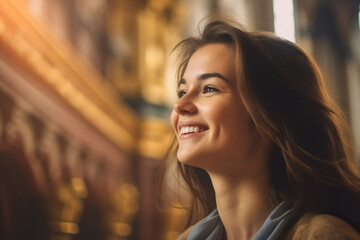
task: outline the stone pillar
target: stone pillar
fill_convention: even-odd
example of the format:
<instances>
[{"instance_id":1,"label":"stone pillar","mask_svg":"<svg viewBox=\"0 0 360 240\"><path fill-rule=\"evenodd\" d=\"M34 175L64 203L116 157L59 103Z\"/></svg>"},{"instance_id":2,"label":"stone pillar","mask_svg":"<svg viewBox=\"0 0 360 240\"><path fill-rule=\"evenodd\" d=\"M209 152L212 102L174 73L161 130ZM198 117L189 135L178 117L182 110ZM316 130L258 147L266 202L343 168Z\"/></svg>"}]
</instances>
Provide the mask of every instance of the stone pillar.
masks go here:
<instances>
[{"instance_id":1,"label":"stone pillar","mask_svg":"<svg viewBox=\"0 0 360 240\"><path fill-rule=\"evenodd\" d=\"M357 158L359 158L360 140L360 112L359 108L360 94L360 72L358 67L360 62L359 31L358 14L360 0L355 0L343 1L341 2L333 0L295 0L295 18L297 37L297 42L309 53L313 56L320 67L331 95L343 111L349 122L354 136Z\"/></svg>"},{"instance_id":2,"label":"stone pillar","mask_svg":"<svg viewBox=\"0 0 360 240\"><path fill-rule=\"evenodd\" d=\"M251 30L258 30L274 32L274 23L273 4L273 0L254 0L250 1L244 0L218 0L218 8L222 15L228 16L234 19L243 25L246 29Z\"/></svg>"}]
</instances>

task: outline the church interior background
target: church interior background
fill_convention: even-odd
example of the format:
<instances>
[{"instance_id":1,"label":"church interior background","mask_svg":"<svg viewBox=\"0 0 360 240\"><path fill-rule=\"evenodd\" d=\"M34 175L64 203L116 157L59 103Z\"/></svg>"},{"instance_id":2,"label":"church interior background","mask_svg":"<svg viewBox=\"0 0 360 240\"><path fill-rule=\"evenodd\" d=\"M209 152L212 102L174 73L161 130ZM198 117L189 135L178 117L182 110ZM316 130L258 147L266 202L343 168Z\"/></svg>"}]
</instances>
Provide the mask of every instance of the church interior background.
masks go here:
<instances>
[{"instance_id":1,"label":"church interior background","mask_svg":"<svg viewBox=\"0 0 360 240\"><path fill-rule=\"evenodd\" d=\"M207 21L205 17L221 14L233 18L250 30L261 30L270 31L296 42L315 58L324 74L331 93L347 116L354 137L356 158L360 163L360 59L359 0L155 0L1 0L0 5L0 223L0 239L105 240L172 240L180 233L186 214L181 208L170 207L160 210L156 207L156 175L160 162L164 157L172 135L169 118L172 105L175 100L174 71L169 54L177 42L188 36L197 34L198 26Z\"/></svg>"}]
</instances>

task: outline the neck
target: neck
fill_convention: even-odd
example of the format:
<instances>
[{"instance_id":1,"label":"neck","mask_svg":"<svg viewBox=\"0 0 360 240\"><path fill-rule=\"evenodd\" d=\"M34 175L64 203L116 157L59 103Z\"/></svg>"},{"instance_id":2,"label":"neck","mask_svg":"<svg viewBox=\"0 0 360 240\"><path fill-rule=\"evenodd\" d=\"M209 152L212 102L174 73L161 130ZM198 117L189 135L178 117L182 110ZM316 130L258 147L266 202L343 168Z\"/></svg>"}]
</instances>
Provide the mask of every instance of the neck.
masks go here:
<instances>
[{"instance_id":1,"label":"neck","mask_svg":"<svg viewBox=\"0 0 360 240\"><path fill-rule=\"evenodd\" d=\"M267 165L266 165L257 173L252 176L245 179L238 179L238 177L229 177L229 174L223 175L210 174L216 194L216 199L219 215L224 226L228 240L237 239L252 239L263 224L268 216L275 207L270 200L270 188L269 171Z\"/></svg>"}]
</instances>

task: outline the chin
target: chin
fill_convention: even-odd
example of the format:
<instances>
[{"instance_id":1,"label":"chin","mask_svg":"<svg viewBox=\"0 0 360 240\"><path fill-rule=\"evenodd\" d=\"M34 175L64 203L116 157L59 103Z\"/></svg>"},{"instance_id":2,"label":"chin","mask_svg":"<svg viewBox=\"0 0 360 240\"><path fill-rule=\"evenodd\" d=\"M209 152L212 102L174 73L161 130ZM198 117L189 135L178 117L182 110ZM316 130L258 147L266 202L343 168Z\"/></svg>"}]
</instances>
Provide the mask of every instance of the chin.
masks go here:
<instances>
[{"instance_id":1,"label":"chin","mask_svg":"<svg viewBox=\"0 0 360 240\"><path fill-rule=\"evenodd\" d=\"M191 165L191 166L194 164L191 164L194 160L182 157L180 157L178 156L177 158L179 162L183 163L181 164Z\"/></svg>"},{"instance_id":2,"label":"chin","mask_svg":"<svg viewBox=\"0 0 360 240\"><path fill-rule=\"evenodd\" d=\"M180 154L178 154L177 157L178 161L182 163L183 164L189 165L193 166L196 162L196 160L192 157L187 156L183 156Z\"/></svg>"},{"instance_id":3,"label":"chin","mask_svg":"<svg viewBox=\"0 0 360 240\"><path fill-rule=\"evenodd\" d=\"M203 165L209 160L203 158L205 157L203 155L196 157L198 156L186 154L186 156L184 156L180 154L178 154L177 157L178 161L179 161L183 164L188 165L194 167L203 168L201 169L207 168Z\"/></svg>"}]
</instances>

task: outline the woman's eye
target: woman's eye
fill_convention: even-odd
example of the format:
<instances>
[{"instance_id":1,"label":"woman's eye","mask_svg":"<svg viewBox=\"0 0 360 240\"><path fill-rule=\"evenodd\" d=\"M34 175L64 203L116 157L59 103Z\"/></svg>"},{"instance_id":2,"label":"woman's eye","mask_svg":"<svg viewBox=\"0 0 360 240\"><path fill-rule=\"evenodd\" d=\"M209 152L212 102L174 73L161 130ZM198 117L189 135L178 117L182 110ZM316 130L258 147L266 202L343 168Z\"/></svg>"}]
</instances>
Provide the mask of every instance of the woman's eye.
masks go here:
<instances>
[{"instance_id":1,"label":"woman's eye","mask_svg":"<svg viewBox=\"0 0 360 240\"><path fill-rule=\"evenodd\" d=\"M203 93L207 93L220 91L216 88L212 87L209 86L206 86L204 89Z\"/></svg>"},{"instance_id":2,"label":"woman's eye","mask_svg":"<svg viewBox=\"0 0 360 240\"><path fill-rule=\"evenodd\" d=\"M178 98L179 98L183 97L186 93L186 91L182 90L178 91L178 92L177 96L178 94Z\"/></svg>"}]
</instances>

